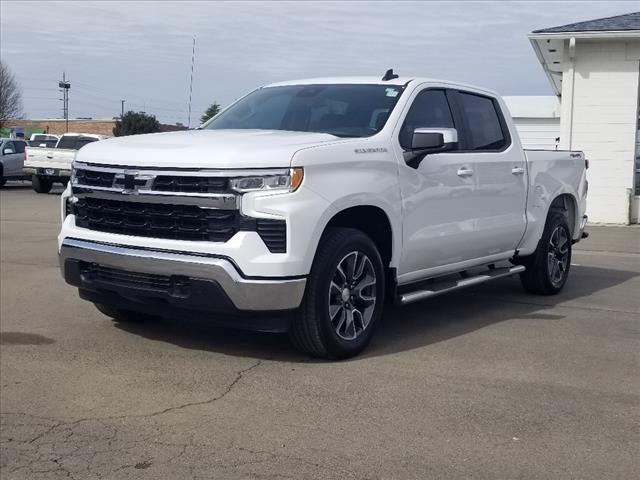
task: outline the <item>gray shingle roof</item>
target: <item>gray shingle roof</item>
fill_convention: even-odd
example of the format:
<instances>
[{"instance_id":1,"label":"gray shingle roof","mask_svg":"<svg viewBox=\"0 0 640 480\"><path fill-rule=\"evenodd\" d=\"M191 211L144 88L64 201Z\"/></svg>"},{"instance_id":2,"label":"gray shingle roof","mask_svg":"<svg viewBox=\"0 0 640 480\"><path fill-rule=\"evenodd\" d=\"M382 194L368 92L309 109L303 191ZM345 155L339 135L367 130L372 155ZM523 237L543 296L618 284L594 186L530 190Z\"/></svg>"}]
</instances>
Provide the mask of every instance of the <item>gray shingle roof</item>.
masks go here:
<instances>
[{"instance_id":1,"label":"gray shingle roof","mask_svg":"<svg viewBox=\"0 0 640 480\"><path fill-rule=\"evenodd\" d=\"M603 18L580 22L554 27L536 30L532 33L555 33L570 32L603 31L621 31L640 30L640 12L633 12L633 13Z\"/></svg>"}]
</instances>

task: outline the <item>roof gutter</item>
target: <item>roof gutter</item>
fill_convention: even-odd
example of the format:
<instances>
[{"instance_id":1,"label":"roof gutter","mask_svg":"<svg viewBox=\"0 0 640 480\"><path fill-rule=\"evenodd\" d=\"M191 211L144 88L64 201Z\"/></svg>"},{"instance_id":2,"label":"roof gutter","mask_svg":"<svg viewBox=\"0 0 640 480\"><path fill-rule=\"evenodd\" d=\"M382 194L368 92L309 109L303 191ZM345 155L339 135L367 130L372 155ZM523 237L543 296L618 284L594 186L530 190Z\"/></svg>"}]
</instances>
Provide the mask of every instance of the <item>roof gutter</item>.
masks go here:
<instances>
[{"instance_id":1,"label":"roof gutter","mask_svg":"<svg viewBox=\"0 0 640 480\"><path fill-rule=\"evenodd\" d=\"M601 38L613 39L620 38L640 38L640 30L629 30L625 31L594 31L572 32L564 31L566 32L534 32L528 35L529 39L533 39L538 40L556 38L554 39L563 38L574 38L578 39Z\"/></svg>"}]
</instances>

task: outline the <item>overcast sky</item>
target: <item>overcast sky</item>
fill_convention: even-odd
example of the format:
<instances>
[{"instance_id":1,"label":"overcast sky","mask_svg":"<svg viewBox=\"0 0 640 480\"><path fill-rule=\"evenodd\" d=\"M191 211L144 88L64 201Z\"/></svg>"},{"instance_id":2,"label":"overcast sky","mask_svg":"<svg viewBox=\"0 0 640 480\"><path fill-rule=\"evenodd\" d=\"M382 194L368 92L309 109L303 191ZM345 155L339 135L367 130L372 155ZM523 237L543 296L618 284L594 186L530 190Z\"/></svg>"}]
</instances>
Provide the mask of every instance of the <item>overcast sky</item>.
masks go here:
<instances>
[{"instance_id":1,"label":"overcast sky","mask_svg":"<svg viewBox=\"0 0 640 480\"><path fill-rule=\"evenodd\" d=\"M259 85L288 79L341 75L382 75L390 66L402 75L452 79L487 87L506 95L551 95L551 89L526 36L531 30L640 10L640 2L401 2L367 1L345 2L267 2L102 1L34 2L1 0L1 56L14 73L23 91L25 115L29 118L53 118L62 116L57 83L64 71L71 82L70 117L111 117L120 114L120 99L126 99L126 109L143 110L168 123L187 122L192 39L197 36L193 100L192 126L212 100L224 105Z\"/></svg>"}]
</instances>

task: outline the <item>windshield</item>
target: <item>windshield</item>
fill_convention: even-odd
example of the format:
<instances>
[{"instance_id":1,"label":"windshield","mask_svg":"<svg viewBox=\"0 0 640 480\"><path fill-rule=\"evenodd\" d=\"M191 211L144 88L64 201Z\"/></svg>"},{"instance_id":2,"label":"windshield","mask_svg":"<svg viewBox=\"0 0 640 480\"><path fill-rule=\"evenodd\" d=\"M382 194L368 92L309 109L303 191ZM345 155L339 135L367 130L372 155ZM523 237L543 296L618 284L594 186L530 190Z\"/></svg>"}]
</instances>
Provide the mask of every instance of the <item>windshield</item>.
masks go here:
<instances>
[{"instance_id":1,"label":"windshield","mask_svg":"<svg viewBox=\"0 0 640 480\"><path fill-rule=\"evenodd\" d=\"M403 90L403 86L333 84L301 85L262 88L251 93L212 119L204 128L209 129L248 129L281 130L326 133L341 137L364 137L373 135L382 129Z\"/></svg>"}]
</instances>

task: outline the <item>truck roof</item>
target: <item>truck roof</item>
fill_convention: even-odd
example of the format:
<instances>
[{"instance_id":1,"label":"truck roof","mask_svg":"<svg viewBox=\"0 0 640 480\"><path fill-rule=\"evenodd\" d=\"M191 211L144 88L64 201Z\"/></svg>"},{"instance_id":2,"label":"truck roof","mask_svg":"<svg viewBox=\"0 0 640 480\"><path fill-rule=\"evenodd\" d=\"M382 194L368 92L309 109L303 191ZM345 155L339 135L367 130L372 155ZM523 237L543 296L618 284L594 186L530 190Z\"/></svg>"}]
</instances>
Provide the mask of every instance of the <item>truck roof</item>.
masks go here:
<instances>
[{"instance_id":1,"label":"truck roof","mask_svg":"<svg viewBox=\"0 0 640 480\"><path fill-rule=\"evenodd\" d=\"M102 139L100 140L110 138L109 136L100 134L86 133L78 133L71 132L67 133L61 135L63 136L78 136Z\"/></svg>"},{"instance_id":2,"label":"truck roof","mask_svg":"<svg viewBox=\"0 0 640 480\"><path fill-rule=\"evenodd\" d=\"M495 96L499 96L496 92L480 87L453 81L423 77L400 77L389 80L382 80L381 76L376 77L372 76L356 76L346 77L326 77L302 79L273 83L262 88L281 86L300 85L335 84L357 84L386 85L401 86L410 82L423 83L432 83L443 84L486 93Z\"/></svg>"}]
</instances>

